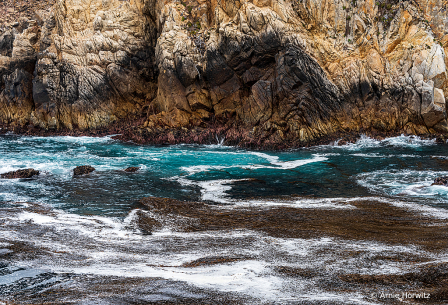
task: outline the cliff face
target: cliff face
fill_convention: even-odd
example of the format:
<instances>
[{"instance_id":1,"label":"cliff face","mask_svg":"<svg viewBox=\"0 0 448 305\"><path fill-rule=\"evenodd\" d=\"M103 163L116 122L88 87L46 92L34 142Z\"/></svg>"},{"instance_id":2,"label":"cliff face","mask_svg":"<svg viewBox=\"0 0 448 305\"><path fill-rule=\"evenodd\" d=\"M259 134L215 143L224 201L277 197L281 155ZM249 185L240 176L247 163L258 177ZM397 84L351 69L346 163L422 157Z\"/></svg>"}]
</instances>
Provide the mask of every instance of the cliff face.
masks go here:
<instances>
[{"instance_id":1,"label":"cliff face","mask_svg":"<svg viewBox=\"0 0 448 305\"><path fill-rule=\"evenodd\" d=\"M448 131L445 101L448 89L444 44L448 44L446 20L448 15L441 1L396 2L363 0L341 1L301 0L206 1L198 0L179 1L155 0L57 0L52 9L32 20L24 18L3 28L0 38L0 121L6 124L54 130L83 130L107 127L113 122L128 121L144 117L144 123L134 130L144 138L150 138L164 130L188 132L209 126L223 126L228 138L232 138L231 130L242 130L242 134L232 136L257 145L281 143L305 143L337 132L370 131L424 134Z\"/></svg>"}]
</instances>

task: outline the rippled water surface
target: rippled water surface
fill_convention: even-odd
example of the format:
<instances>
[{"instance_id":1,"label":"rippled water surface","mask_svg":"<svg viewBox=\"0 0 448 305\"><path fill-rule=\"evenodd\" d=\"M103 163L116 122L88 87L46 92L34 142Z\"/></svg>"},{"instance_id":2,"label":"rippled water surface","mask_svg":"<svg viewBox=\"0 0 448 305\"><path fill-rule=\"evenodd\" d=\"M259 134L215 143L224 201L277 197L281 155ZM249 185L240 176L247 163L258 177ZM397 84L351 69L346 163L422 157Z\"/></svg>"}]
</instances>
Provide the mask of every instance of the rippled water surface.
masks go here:
<instances>
[{"instance_id":1,"label":"rippled water surface","mask_svg":"<svg viewBox=\"0 0 448 305\"><path fill-rule=\"evenodd\" d=\"M0 137L0 172L32 167L43 172L38 178L23 180L1 180L0 200L6 202L29 201L46 203L69 212L81 214L96 214L116 216L126 215L135 200L145 196L168 197L185 200L206 200L220 202L231 202L235 199L297 195L329 198L380 195L420 200L426 205L448 207L448 193L444 187L431 185L435 177L448 174L448 154L446 145L435 145L434 141L402 136L381 141L377 141L364 137L356 143L343 146L324 146L285 152L258 152L217 145L203 146L183 145L160 147L125 144L108 138L68 137L41 138L12 136ZM73 167L86 164L94 166L97 170L87 177L72 178ZM142 169L134 175L121 171L130 166L137 166ZM243 179L252 179L251 184Z\"/></svg>"},{"instance_id":2,"label":"rippled water surface","mask_svg":"<svg viewBox=\"0 0 448 305\"><path fill-rule=\"evenodd\" d=\"M363 137L356 143L342 146L330 145L282 152L252 151L217 145L140 146L116 141L110 138L70 137L29 137L6 135L0 137L0 173L31 167L42 172L37 178L0 180L0 211L2 218L0 248L0 296L6 297L68 283L71 276L82 274L163 279L224 293L230 292L253 298L251 302L276 302L281 295L287 302L302 298L305 290L309 300L325 300L330 302L357 303L364 299L361 295L327 292L314 282L296 280L295 285L271 272L275 265L331 266L338 268L360 270L352 259L321 253L336 244L341 252L357 249L365 251L363 272L402 272L404 267L396 264L368 266L369 257L373 252L414 253L424 250L410 247L397 247L360 241L353 242L325 237L314 239L273 238L251 230L241 230L188 233L175 231L169 224L152 235L143 235L131 225L139 206L137 202L142 197L150 196L192 201L202 201L231 208L284 206L309 209L351 209L350 200L373 197L425 214L444 219L448 218L448 188L431 185L436 177L448 174L448 145L418 138L402 136L379 141ZM206 256L221 256L230 254L248 257L242 261L187 270L181 264ZM15 255L12 260L9 246L12 242L30 243L53 254ZM86 177L73 177L73 168L80 165L91 165L97 170ZM127 173L122 170L131 166L141 167L137 173ZM158 292L152 295L160 295L160 301L167 297Z\"/></svg>"}]
</instances>

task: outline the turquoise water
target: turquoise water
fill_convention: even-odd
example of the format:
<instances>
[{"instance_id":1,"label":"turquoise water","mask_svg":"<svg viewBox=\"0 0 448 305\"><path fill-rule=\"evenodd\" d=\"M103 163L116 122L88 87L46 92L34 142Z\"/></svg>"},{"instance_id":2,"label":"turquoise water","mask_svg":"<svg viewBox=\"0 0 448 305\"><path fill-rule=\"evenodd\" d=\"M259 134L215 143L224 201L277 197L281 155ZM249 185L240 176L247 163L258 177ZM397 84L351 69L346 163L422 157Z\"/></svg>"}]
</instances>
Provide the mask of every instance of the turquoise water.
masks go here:
<instances>
[{"instance_id":1,"label":"turquoise water","mask_svg":"<svg viewBox=\"0 0 448 305\"><path fill-rule=\"evenodd\" d=\"M371 254L396 255L400 253L419 253L419 249L401 246L396 247L370 242L337 240L333 238L303 239L275 238L247 230L188 233L177 232L173 224L179 219L162 218L165 227L147 237L133 227L139 199L146 196L167 197L183 200L202 201L225 208L245 208L253 206L329 209L351 208L349 201L358 198L374 198L427 215L448 219L448 188L430 185L437 176L448 175L448 145L413 137L403 136L377 141L363 136L357 143L340 146L330 145L280 152L247 150L219 145L141 146L114 140L109 137L31 137L5 135L0 137L0 173L31 167L42 172L39 176L28 179L0 180L0 297L39 292L60 283L70 284L73 275L157 278L182 284L184 292L193 287L237 294L254 299L253 304L274 303L281 297L294 301L307 291L309 300L325 300L333 304L358 303L364 296L341 293L329 293L310 280L296 279L294 285L272 271L274 267L291 264L317 268L330 267L339 272L358 272L360 264L364 273L400 273L407 267L394 262L377 265L370 260ZM190 270L180 265L204 257L230 254L255 258L230 264L222 264ZM9 246L18 242L42 249L44 254L12 253ZM86 177L73 177L73 168L80 165L91 165L97 170ZM366 251L360 262L335 255L351 250ZM127 173L122 170L131 166L141 167L137 173Z\"/></svg>"},{"instance_id":2,"label":"turquoise water","mask_svg":"<svg viewBox=\"0 0 448 305\"><path fill-rule=\"evenodd\" d=\"M140 146L116 141L108 137L98 138L78 137L54 137L44 138L9 135L0 138L0 173L18 169L31 167L41 171L41 176L29 179L0 180L0 201L11 202L23 201L42 202L72 213L120 216L126 215L138 199L146 196L167 197L185 200L206 200L219 203L229 203L254 197L274 197L295 195L321 198L369 196L373 195L390 196L444 208L448 207L448 193L444 187L430 186L435 177L448 174L448 156L447 145L436 145L433 141L403 136L389 139L380 142L364 137L356 143L339 147L330 145L284 152L258 152L217 145L202 146L188 145L164 146ZM75 166L89 164L97 170L88 176L73 178L72 171ZM121 170L130 166L137 166L142 169L136 173L126 173Z\"/></svg>"}]
</instances>

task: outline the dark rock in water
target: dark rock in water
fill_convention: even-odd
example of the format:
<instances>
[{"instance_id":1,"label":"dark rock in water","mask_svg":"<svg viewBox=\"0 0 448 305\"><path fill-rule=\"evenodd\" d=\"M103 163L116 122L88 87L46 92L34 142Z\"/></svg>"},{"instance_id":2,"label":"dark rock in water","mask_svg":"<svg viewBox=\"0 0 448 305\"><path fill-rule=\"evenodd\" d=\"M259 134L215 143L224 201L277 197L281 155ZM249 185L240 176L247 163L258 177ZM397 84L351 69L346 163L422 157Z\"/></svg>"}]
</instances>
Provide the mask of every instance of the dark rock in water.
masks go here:
<instances>
[{"instance_id":1,"label":"dark rock in water","mask_svg":"<svg viewBox=\"0 0 448 305\"><path fill-rule=\"evenodd\" d=\"M154 228L158 226L160 226L160 224L158 221L151 217L141 210L138 210L136 213L137 217L136 224L139 230L145 235L151 235Z\"/></svg>"},{"instance_id":2,"label":"dark rock in water","mask_svg":"<svg viewBox=\"0 0 448 305\"><path fill-rule=\"evenodd\" d=\"M440 136L436 138L436 143L439 144L445 144L446 142L446 138L445 140L444 136Z\"/></svg>"},{"instance_id":3,"label":"dark rock in water","mask_svg":"<svg viewBox=\"0 0 448 305\"><path fill-rule=\"evenodd\" d=\"M208 266L213 265L227 263L244 260L251 259L251 257L247 256L208 256L210 257L206 257L200 258L191 262L184 263L182 266L187 268L192 267Z\"/></svg>"},{"instance_id":4,"label":"dark rock in water","mask_svg":"<svg viewBox=\"0 0 448 305\"><path fill-rule=\"evenodd\" d=\"M346 144L356 143L358 139L357 135L347 135L337 141L337 145L339 146L348 145Z\"/></svg>"},{"instance_id":5,"label":"dark rock in water","mask_svg":"<svg viewBox=\"0 0 448 305\"><path fill-rule=\"evenodd\" d=\"M139 167L129 167L124 170L126 172L136 172L141 168Z\"/></svg>"},{"instance_id":6,"label":"dark rock in water","mask_svg":"<svg viewBox=\"0 0 448 305\"><path fill-rule=\"evenodd\" d=\"M36 175L39 175L39 171L29 168L30 169L25 169L14 171L9 172L1 174L1 178L7 179L24 178L30 178Z\"/></svg>"},{"instance_id":7,"label":"dark rock in water","mask_svg":"<svg viewBox=\"0 0 448 305\"><path fill-rule=\"evenodd\" d=\"M96 168L92 168L94 167L87 165L83 165L85 166L79 166L75 168L73 172L74 174L74 176L76 176L88 174L96 170L94 169Z\"/></svg>"},{"instance_id":8,"label":"dark rock in water","mask_svg":"<svg viewBox=\"0 0 448 305\"><path fill-rule=\"evenodd\" d=\"M438 177L435 179L433 184L431 185L439 185L448 186L448 176L444 176L446 177Z\"/></svg>"}]
</instances>

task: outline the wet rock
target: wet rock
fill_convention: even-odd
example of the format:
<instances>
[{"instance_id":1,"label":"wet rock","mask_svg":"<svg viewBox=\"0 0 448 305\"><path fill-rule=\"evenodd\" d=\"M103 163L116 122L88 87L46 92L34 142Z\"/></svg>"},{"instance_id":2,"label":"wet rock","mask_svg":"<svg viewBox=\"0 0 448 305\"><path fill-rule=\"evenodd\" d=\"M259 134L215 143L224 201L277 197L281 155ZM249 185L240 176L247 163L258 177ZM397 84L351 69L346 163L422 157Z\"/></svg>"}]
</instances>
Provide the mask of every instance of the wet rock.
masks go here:
<instances>
[{"instance_id":1,"label":"wet rock","mask_svg":"<svg viewBox=\"0 0 448 305\"><path fill-rule=\"evenodd\" d=\"M87 165L83 165L85 166L77 166L73 171L74 176L85 175L90 173L96 170L94 169L96 168L92 168L94 167Z\"/></svg>"},{"instance_id":2,"label":"wet rock","mask_svg":"<svg viewBox=\"0 0 448 305\"><path fill-rule=\"evenodd\" d=\"M223 256L212 256L208 257L205 257L189 262L183 264L182 266L187 268L192 267L208 266L213 265L227 263L229 263L238 261L251 259L251 257L245 256L237 257L239 256L231 256L227 257Z\"/></svg>"},{"instance_id":3,"label":"wet rock","mask_svg":"<svg viewBox=\"0 0 448 305\"><path fill-rule=\"evenodd\" d=\"M160 224L157 220L150 216L142 210L138 210L136 213L136 225L139 230L145 235L151 235L153 230L157 227L161 226L160 225Z\"/></svg>"},{"instance_id":4,"label":"wet rock","mask_svg":"<svg viewBox=\"0 0 448 305\"><path fill-rule=\"evenodd\" d=\"M444 136L443 135L436 138L436 143L439 144L445 144L446 142L446 140Z\"/></svg>"},{"instance_id":5,"label":"wet rock","mask_svg":"<svg viewBox=\"0 0 448 305\"><path fill-rule=\"evenodd\" d=\"M30 178L36 175L39 175L40 172L31 168L27 169L25 169L14 171L9 172L1 174L1 178L7 179L26 178Z\"/></svg>"},{"instance_id":6,"label":"wet rock","mask_svg":"<svg viewBox=\"0 0 448 305\"><path fill-rule=\"evenodd\" d=\"M292 277L313 278L319 275L316 271L317 270L305 269L296 267L284 266L279 266L274 269L277 273L283 274Z\"/></svg>"},{"instance_id":7,"label":"wet rock","mask_svg":"<svg viewBox=\"0 0 448 305\"><path fill-rule=\"evenodd\" d=\"M341 146L354 143L358 140L358 137L353 135L348 135L338 140L337 145L340 146Z\"/></svg>"},{"instance_id":8,"label":"wet rock","mask_svg":"<svg viewBox=\"0 0 448 305\"><path fill-rule=\"evenodd\" d=\"M374 200L362 200L350 202L357 209L341 209L336 212L332 209L300 209L293 207L270 208L256 207L250 209L242 208L223 209L220 207L202 202L188 202L167 198L145 197L138 202L148 211L162 217L170 217L170 225L175 225L177 230L185 232L238 229L256 230L272 236L295 238L308 238L315 237L319 232L328 236L336 236L351 239L372 239L393 244L401 243L407 240L409 234L413 233L413 243L428 249L446 249L448 242L448 233L446 221L427 217ZM435 226L427 226L428 220L432 223L438 223L439 227ZM392 232L390 228L395 228Z\"/></svg>"},{"instance_id":9,"label":"wet rock","mask_svg":"<svg viewBox=\"0 0 448 305\"><path fill-rule=\"evenodd\" d=\"M141 167L129 167L123 170L126 172L132 172L130 173L134 172L137 172L140 168Z\"/></svg>"},{"instance_id":10,"label":"wet rock","mask_svg":"<svg viewBox=\"0 0 448 305\"><path fill-rule=\"evenodd\" d=\"M431 185L439 185L448 186L448 176L443 176L445 177L438 177L435 179L433 184Z\"/></svg>"}]
</instances>

